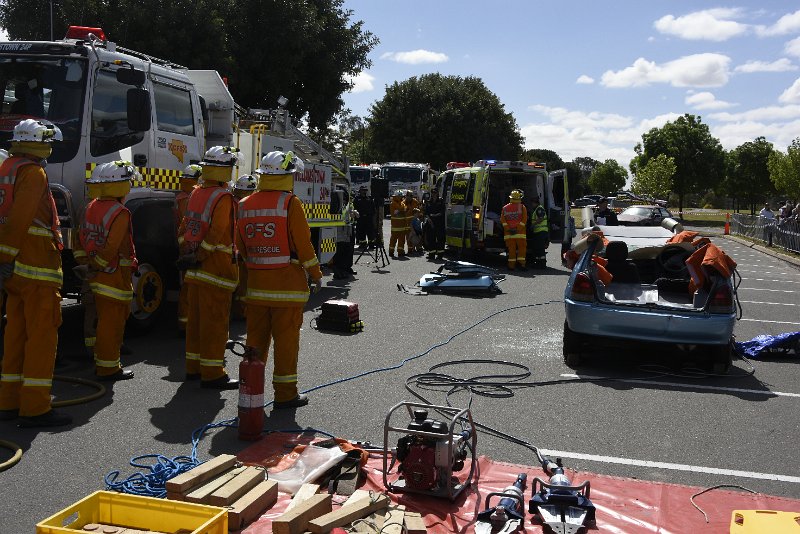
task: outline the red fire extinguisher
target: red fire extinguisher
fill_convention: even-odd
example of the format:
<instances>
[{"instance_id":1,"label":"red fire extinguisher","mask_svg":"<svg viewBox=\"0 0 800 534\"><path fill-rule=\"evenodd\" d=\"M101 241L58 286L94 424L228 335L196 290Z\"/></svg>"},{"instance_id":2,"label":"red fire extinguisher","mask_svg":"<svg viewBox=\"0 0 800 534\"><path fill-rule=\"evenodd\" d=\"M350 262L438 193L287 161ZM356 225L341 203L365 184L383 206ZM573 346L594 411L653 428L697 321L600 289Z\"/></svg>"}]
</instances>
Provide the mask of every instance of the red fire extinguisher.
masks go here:
<instances>
[{"instance_id":1,"label":"red fire extinguisher","mask_svg":"<svg viewBox=\"0 0 800 534\"><path fill-rule=\"evenodd\" d=\"M265 364L260 359L255 348L247 346L239 342L229 342L228 347L236 354L243 358L239 366L238 437L242 440L253 441L259 439L263 431L264 417Z\"/></svg>"}]
</instances>

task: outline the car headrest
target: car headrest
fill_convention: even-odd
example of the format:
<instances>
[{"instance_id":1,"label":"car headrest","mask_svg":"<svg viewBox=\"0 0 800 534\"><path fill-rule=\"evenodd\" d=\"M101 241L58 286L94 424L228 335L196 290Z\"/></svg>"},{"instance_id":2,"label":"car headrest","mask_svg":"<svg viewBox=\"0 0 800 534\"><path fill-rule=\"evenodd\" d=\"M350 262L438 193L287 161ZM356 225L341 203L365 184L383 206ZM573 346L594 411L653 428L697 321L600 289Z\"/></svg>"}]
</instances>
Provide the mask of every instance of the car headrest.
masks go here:
<instances>
[{"instance_id":1,"label":"car headrest","mask_svg":"<svg viewBox=\"0 0 800 534\"><path fill-rule=\"evenodd\" d=\"M605 255L606 259L613 262L616 261L625 261L628 256L628 248L626 243L622 241L610 241L606 247Z\"/></svg>"}]
</instances>

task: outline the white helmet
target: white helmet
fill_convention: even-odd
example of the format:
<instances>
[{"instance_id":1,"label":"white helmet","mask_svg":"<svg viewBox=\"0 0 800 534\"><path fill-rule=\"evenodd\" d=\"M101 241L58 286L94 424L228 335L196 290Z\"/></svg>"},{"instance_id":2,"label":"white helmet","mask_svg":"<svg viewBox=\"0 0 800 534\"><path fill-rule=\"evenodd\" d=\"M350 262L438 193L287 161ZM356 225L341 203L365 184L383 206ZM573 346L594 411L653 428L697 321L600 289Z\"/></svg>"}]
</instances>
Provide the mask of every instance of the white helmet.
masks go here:
<instances>
[{"instance_id":1,"label":"white helmet","mask_svg":"<svg viewBox=\"0 0 800 534\"><path fill-rule=\"evenodd\" d=\"M233 183L233 189L237 190L242 191L252 192L256 190L258 185L258 178L252 175L243 175L236 179Z\"/></svg>"},{"instance_id":2,"label":"white helmet","mask_svg":"<svg viewBox=\"0 0 800 534\"><path fill-rule=\"evenodd\" d=\"M87 181L88 184L97 184L129 181L141 179L141 175L131 163L127 161L116 161L97 165L93 170L91 176Z\"/></svg>"},{"instance_id":3,"label":"white helmet","mask_svg":"<svg viewBox=\"0 0 800 534\"><path fill-rule=\"evenodd\" d=\"M6 160L9 156L8 152L4 149L0 149L0 164Z\"/></svg>"},{"instance_id":4,"label":"white helmet","mask_svg":"<svg viewBox=\"0 0 800 534\"><path fill-rule=\"evenodd\" d=\"M274 175L281 175L304 171L304 162L291 151L285 153L280 151L272 151L262 157L259 168L255 172L259 174Z\"/></svg>"},{"instance_id":5,"label":"white helmet","mask_svg":"<svg viewBox=\"0 0 800 534\"><path fill-rule=\"evenodd\" d=\"M237 161L243 158L242 154L237 148L228 146L214 146L207 150L200 165L224 167L231 167L236 165Z\"/></svg>"},{"instance_id":6,"label":"white helmet","mask_svg":"<svg viewBox=\"0 0 800 534\"><path fill-rule=\"evenodd\" d=\"M197 164L189 164L184 170L180 178L183 179L192 179L196 180L199 179L202 173L202 167Z\"/></svg>"},{"instance_id":7,"label":"white helmet","mask_svg":"<svg viewBox=\"0 0 800 534\"><path fill-rule=\"evenodd\" d=\"M44 121L32 119L26 119L21 121L14 127L13 134L11 141L24 142L50 143L53 141L62 141L63 137L59 128L51 123Z\"/></svg>"}]
</instances>

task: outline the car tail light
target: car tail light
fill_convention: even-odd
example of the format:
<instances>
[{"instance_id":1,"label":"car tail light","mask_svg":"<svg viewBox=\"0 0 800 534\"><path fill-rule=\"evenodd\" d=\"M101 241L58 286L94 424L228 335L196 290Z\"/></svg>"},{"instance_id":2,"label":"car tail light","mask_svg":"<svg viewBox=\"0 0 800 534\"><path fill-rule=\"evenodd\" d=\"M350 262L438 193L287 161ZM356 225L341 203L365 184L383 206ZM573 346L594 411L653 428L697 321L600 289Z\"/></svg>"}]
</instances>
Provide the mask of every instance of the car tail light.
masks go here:
<instances>
[{"instance_id":1,"label":"car tail light","mask_svg":"<svg viewBox=\"0 0 800 534\"><path fill-rule=\"evenodd\" d=\"M723 284L715 289L708 303L707 310L708 308L709 313L731 313L733 310L733 298L730 286L726 284Z\"/></svg>"},{"instance_id":2,"label":"car tail light","mask_svg":"<svg viewBox=\"0 0 800 534\"><path fill-rule=\"evenodd\" d=\"M594 301L594 286L590 277L587 273L581 272L577 274L571 290L570 296L574 301L590 302Z\"/></svg>"}]
</instances>

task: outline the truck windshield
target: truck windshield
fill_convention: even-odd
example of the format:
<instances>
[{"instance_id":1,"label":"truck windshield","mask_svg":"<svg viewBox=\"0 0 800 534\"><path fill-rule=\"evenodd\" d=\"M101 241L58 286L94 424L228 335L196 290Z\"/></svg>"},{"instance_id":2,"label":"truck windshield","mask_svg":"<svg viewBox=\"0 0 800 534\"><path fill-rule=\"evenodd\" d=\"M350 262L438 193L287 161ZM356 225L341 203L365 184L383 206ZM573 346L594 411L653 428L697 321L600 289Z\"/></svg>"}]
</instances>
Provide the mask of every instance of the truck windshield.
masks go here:
<instances>
[{"instance_id":1,"label":"truck windshield","mask_svg":"<svg viewBox=\"0 0 800 534\"><path fill-rule=\"evenodd\" d=\"M415 168L393 167L385 167L383 170L383 177L387 180L391 182L414 183L422 180L422 170Z\"/></svg>"},{"instance_id":2,"label":"truck windshield","mask_svg":"<svg viewBox=\"0 0 800 534\"><path fill-rule=\"evenodd\" d=\"M23 119L45 119L59 127L63 136L63 141L53 143L53 154L47 159L51 163L69 162L76 154L80 145L87 63L85 59L77 58L42 58L1 56L0 61L0 82L4 91L3 103L0 112L0 146L7 149L14 127Z\"/></svg>"},{"instance_id":3,"label":"truck windshield","mask_svg":"<svg viewBox=\"0 0 800 534\"><path fill-rule=\"evenodd\" d=\"M371 174L371 170L366 167L349 167L352 185L361 184L366 184L370 182Z\"/></svg>"}]
</instances>

